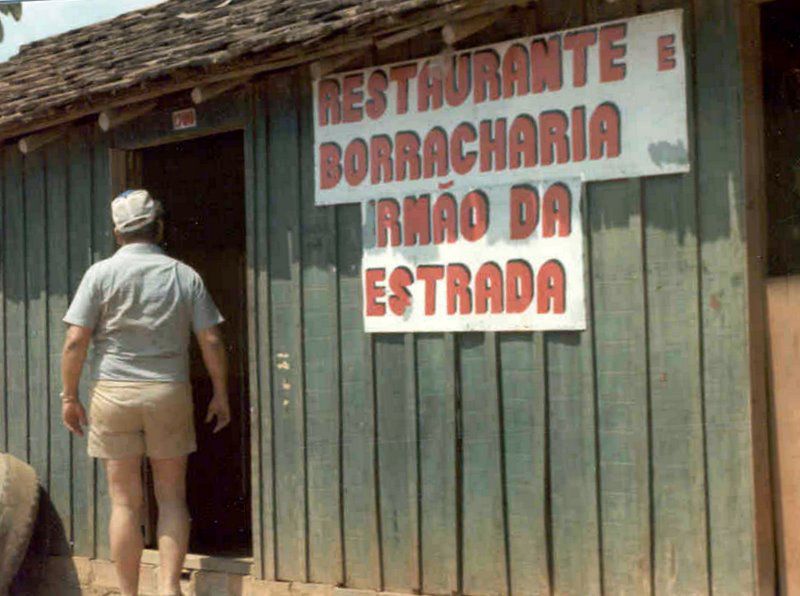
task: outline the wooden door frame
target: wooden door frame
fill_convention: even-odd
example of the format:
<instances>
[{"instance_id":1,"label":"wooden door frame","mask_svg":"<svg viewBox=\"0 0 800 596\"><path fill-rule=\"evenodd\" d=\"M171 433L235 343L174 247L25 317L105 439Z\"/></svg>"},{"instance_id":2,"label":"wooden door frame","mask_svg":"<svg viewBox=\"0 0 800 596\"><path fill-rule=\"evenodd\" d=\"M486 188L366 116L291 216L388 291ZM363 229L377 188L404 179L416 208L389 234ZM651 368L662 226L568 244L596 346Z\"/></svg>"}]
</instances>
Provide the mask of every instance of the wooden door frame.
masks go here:
<instances>
[{"instance_id":1,"label":"wooden door frame","mask_svg":"<svg viewBox=\"0 0 800 596\"><path fill-rule=\"evenodd\" d=\"M745 201L747 249L748 334L750 375L752 458L755 506L756 569L759 593L773 595L780 584L781 573L777 541L779 532L775 500L778 496L775 473L777 460L774 445L774 423L769 385L769 372L768 327L766 305L768 254L767 242L768 234L766 185L761 22L761 6L774 0L738 0L742 86L743 146L742 167Z\"/></svg>"},{"instance_id":2,"label":"wooden door frame","mask_svg":"<svg viewBox=\"0 0 800 596\"><path fill-rule=\"evenodd\" d=\"M110 177L112 197L128 188L133 178L141 179L141 151L161 145L204 138L227 132L242 132L243 151L245 156L245 167L243 173L245 184L245 234L251 234L255 224L246 205L248 189L254 184L253 173L247 167L248 136L252 123L252 102L255 91L253 84L247 84L239 89L223 95L199 106L193 106L197 113L197 126L187 130L175 131L172 127L172 112L188 107L184 98L179 98L172 104L167 100L157 109L120 127L111 133L109 148ZM249 455L250 506L252 512L259 511L261 506L259 500L260 490L254 484L260 481L260 475L253 472L261 469L260 445L258 413L260 409L252 407L253 402L259 399L254 379L250 377L247 389L251 402L248 412L251 433ZM247 310L245 345L248 361L242 364L251 369L254 356L249 347L253 340L250 336L254 331L253 297L248 289L246 298ZM251 550L255 562L262 538L259 528L250 516ZM252 275L254 266L253 255L246 250L246 276ZM250 572L260 576L262 572L259 564L250 564ZM242 559L234 556L231 561L241 566ZM130 172L138 172L138 176L130 176ZM222 560L228 557L210 557Z\"/></svg>"}]
</instances>

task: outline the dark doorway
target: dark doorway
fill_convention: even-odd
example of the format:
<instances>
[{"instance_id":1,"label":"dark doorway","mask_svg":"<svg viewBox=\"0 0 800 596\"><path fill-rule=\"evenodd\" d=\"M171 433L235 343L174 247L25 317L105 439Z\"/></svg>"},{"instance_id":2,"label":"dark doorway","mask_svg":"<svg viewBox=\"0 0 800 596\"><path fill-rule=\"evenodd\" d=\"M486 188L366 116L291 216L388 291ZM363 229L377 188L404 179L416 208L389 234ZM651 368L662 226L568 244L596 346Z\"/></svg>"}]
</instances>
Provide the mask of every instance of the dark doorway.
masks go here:
<instances>
[{"instance_id":1,"label":"dark doorway","mask_svg":"<svg viewBox=\"0 0 800 596\"><path fill-rule=\"evenodd\" d=\"M195 268L202 277L226 321L224 328L230 362L229 385L232 414L232 424L215 436L204 420L207 404L214 393L195 341L191 350L191 370L198 444L198 451L189 458L188 497L192 521L191 553L224 556L249 556L251 549L250 506L249 417L246 340L247 312L245 276L246 258L244 202L244 169L243 134L237 131L142 150L142 183L165 207L165 236L163 245L167 253Z\"/></svg>"},{"instance_id":2,"label":"dark doorway","mask_svg":"<svg viewBox=\"0 0 800 596\"><path fill-rule=\"evenodd\" d=\"M768 274L766 289L768 322L772 465L775 523L781 594L794 594L800 587L800 410L797 406L800 381L800 316L800 167L800 4L795 0L778 0L761 6L762 65L764 103L765 187L768 232L767 237Z\"/></svg>"},{"instance_id":3,"label":"dark doorway","mask_svg":"<svg viewBox=\"0 0 800 596\"><path fill-rule=\"evenodd\" d=\"M762 9L762 55L763 59L766 185L767 195L769 276L800 275L800 4L795 0L780 0L765 5Z\"/></svg>"}]
</instances>

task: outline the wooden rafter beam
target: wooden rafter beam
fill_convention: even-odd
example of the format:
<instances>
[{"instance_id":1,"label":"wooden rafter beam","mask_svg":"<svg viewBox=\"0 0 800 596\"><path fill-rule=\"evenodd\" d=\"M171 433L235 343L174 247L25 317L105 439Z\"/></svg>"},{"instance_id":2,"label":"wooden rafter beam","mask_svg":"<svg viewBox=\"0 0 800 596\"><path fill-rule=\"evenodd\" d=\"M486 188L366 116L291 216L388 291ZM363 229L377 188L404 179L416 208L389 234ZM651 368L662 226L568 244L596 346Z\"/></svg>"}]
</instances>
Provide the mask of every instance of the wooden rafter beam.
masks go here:
<instances>
[{"instance_id":1,"label":"wooden rafter beam","mask_svg":"<svg viewBox=\"0 0 800 596\"><path fill-rule=\"evenodd\" d=\"M65 134L67 128L62 126L48 129L43 131L32 134L22 138L18 142L18 148L23 154L27 155L46 145Z\"/></svg>"},{"instance_id":2,"label":"wooden rafter beam","mask_svg":"<svg viewBox=\"0 0 800 596\"><path fill-rule=\"evenodd\" d=\"M479 16L469 19L447 24L442 28L442 36L444 43L448 46L452 46L462 40L467 38L492 25L500 19L505 13L500 11L493 13Z\"/></svg>"},{"instance_id":3,"label":"wooden rafter beam","mask_svg":"<svg viewBox=\"0 0 800 596\"><path fill-rule=\"evenodd\" d=\"M221 95L229 91L244 85L248 82L249 77L244 77L238 79L228 80L210 84L197 86L191 91L191 97L194 104L198 105Z\"/></svg>"},{"instance_id":4,"label":"wooden rafter beam","mask_svg":"<svg viewBox=\"0 0 800 596\"><path fill-rule=\"evenodd\" d=\"M312 79L318 79L350 65L363 56L363 52L359 53L347 54L341 56L337 56L317 61L311 64L310 69Z\"/></svg>"},{"instance_id":5,"label":"wooden rafter beam","mask_svg":"<svg viewBox=\"0 0 800 596\"><path fill-rule=\"evenodd\" d=\"M495 0L491 2L482 2L478 6L462 10L456 13L447 13L443 16L430 16L423 21L402 29L387 36L376 39L375 43L376 49L384 49L414 38L433 30L440 29L448 25L455 19L462 21L495 14L499 16L504 14L506 10L512 7L524 8L531 4L533 0Z\"/></svg>"},{"instance_id":6,"label":"wooden rafter beam","mask_svg":"<svg viewBox=\"0 0 800 596\"><path fill-rule=\"evenodd\" d=\"M106 132L146 114L155 109L157 102L153 101L101 111L98 117L98 124L101 129Z\"/></svg>"}]
</instances>

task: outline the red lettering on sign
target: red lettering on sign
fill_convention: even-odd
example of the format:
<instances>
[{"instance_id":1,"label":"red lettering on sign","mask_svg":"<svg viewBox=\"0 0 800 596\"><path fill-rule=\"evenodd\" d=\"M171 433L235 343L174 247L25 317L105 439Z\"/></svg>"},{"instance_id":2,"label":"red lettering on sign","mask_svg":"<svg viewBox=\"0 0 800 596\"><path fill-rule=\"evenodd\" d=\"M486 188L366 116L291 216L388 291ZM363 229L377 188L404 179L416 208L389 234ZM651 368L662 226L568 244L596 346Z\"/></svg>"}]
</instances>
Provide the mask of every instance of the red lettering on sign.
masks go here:
<instances>
[{"instance_id":1,"label":"red lettering on sign","mask_svg":"<svg viewBox=\"0 0 800 596\"><path fill-rule=\"evenodd\" d=\"M464 152L464 144L468 142L474 142L477 138L477 133L470 123L463 122L456 126L451 136L450 143L450 153L453 170L458 174L463 175L467 174L473 167L477 159L476 151Z\"/></svg>"},{"instance_id":2,"label":"red lettering on sign","mask_svg":"<svg viewBox=\"0 0 800 596\"><path fill-rule=\"evenodd\" d=\"M619 108L613 103L607 102L600 105L591 116L590 123L590 157L594 160L604 157L613 158L619 156L621 151L621 118Z\"/></svg>"},{"instance_id":3,"label":"red lettering on sign","mask_svg":"<svg viewBox=\"0 0 800 596\"><path fill-rule=\"evenodd\" d=\"M321 189L325 190L333 188L338 185L342 175L341 164L341 148L335 143L322 143L319 148L320 154L319 160L320 174L320 185Z\"/></svg>"},{"instance_id":4,"label":"red lettering on sign","mask_svg":"<svg viewBox=\"0 0 800 596\"><path fill-rule=\"evenodd\" d=\"M370 74L367 85L367 91L369 98L365 105L365 110L369 118L375 120L380 118L384 115L387 105L386 91L388 87L388 79L386 73L382 70L375 70Z\"/></svg>"},{"instance_id":5,"label":"red lettering on sign","mask_svg":"<svg viewBox=\"0 0 800 596\"><path fill-rule=\"evenodd\" d=\"M449 174L448 146L447 133L443 128L439 127L435 127L429 131L424 140L423 147L423 177L430 178L434 176L443 177Z\"/></svg>"},{"instance_id":6,"label":"red lettering on sign","mask_svg":"<svg viewBox=\"0 0 800 596\"><path fill-rule=\"evenodd\" d=\"M445 98L449 106L454 107L459 106L465 102L470 93L471 88L470 84L471 80L470 72L471 60L469 54L464 54L455 59L452 68L448 68L445 79Z\"/></svg>"},{"instance_id":7,"label":"red lettering on sign","mask_svg":"<svg viewBox=\"0 0 800 596\"><path fill-rule=\"evenodd\" d=\"M395 141L395 180L400 181L408 179L415 180L419 179L421 174L420 161L420 140L416 133L411 131L398 132Z\"/></svg>"},{"instance_id":8,"label":"red lettering on sign","mask_svg":"<svg viewBox=\"0 0 800 596\"><path fill-rule=\"evenodd\" d=\"M546 90L557 91L563 86L561 39L560 35L554 35L546 40L542 38L534 39L531 44L530 60L531 64L531 92L540 94Z\"/></svg>"},{"instance_id":9,"label":"red lettering on sign","mask_svg":"<svg viewBox=\"0 0 800 596\"><path fill-rule=\"evenodd\" d=\"M495 171L500 171L506 169L506 151L507 147L506 132L506 118L500 118L494 121L494 127L492 121L486 119L480 123L480 138L479 142L480 152L480 172Z\"/></svg>"},{"instance_id":10,"label":"red lettering on sign","mask_svg":"<svg viewBox=\"0 0 800 596\"><path fill-rule=\"evenodd\" d=\"M443 266L432 266L421 266L417 268L416 274L418 279L424 281L425 285L425 314L429 316L436 314L436 294L437 282L443 279L445 274L445 270Z\"/></svg>"},{"instance_id":11,"label":"red lettering on sign","mask_svg":"<svg viewBox=\"0 0 800 596\"><path fill-rule=\"evenodd\" d=\"M404 246L423 245L430 244L431 239L430 226L430 199L428 195L417 197L405 197L403 205L403 220Z\"/></svg>"},{"instance_id":12,"label":"red lettering on sign","mask_svg":"<svg viewBox=\"0 0 800 596\"><path fill-rule=\"evenodd\" d=\"M523 166L526 168L534 167L537 163L537 133L536 124L533 118L527 115L520 115L515 118L512 123L510 128L508 137L509 164L511 169L517 169Z\"/></svg>"},{"instance_id":13,"label":"red lettering on sign","mask_svg":"<svg viewBox=\"0 0 800 596\"><path fill-rule=\"evenodd\" d=\"M447 314L452 315L458 312L461 314L469 314L472 310L472 300L471 291L469 287L471 276L469 269L465 266L460 264L449 264L447 268L446 293L447 299Z\"/></svg>"},{"instance_id":14,"label":"red lettering on sign","mask_svg":"<svg viewBox=\"0 0 800 596\"><path fill-rule=\"evenodd\" d=\"M572 140L572 161L577 162L585 160L586 156L586 111L584 106L579 106L572 109L571 122L572 130L571 134Z\"/></svg>"},{"instance_id":15,"label":"red lettering on sign","mask_svg":"<svg viewBox=\"0 0 800 596\"><path fill-rule=\"evenodd\" d=\"M489 310L493 314L500 314L503 310L503 274L499 266L496 263L490 262L482 265L478 270L475 277L475 310L476 314L485 314Z\"/></svg>"},{"instance_id":16,"label":"red lettering on sign","mask_svg":"<svg viewBox=\"0 0 800 596\"><path fill-rule=\"evenodd\" d=\"M342 121L346 123L360 122L363 118L363 111L360 103L363 99L363 93L361 89L363 86L363 73L346 76L343 81Z\"/></svg>"},{"instance_id":17,"label":"red lettering on sign","mask_svg":"<svg viewBox=\"0 0 800 596\"><path fill-rule=\"evenodd\" d=\"M540 116L541 154L541 165L551 165L555 160L558 163L565 163L569 161L569 142L567 133L568 125L568 120L566 114L560 111L555 110L544 112Z\"/></svg>"},{"instance_id":18,"label":"red lettering on sign","mask_svg":"<svg viewBox=\"0 0 800 596\"><path fill-rule=\"evenodd\" d=\"M420 72L417 82L417 107L419 112L424 112L430 109L435 110L440 109L443 104L443 87L441 74L436 67L432 67L430 62L426 62Z\"/></svg>"},{"instance_id":19,"label":"red lettering on sign","mask_svg":"<svg viewBox=\"0 0 800 596\"><path fill-rule=\"evenodd\" d=\"M587 81L587 48L593 45L597 42L597 34L596 29L592 29L568 33L564 37L564 48L573 52L573 85L576 87L582 87L586 85Z\"/></svg>"},{"instance_id":20,"label":"red lettering on sign","mask_svg":"<svg viewBox=\"0 0 800 596\"><path fill-rule=\"evenodd\" d=\"M499 71L500 65L500 59L497 53L493 50L487 49L475 53L473 57L474 97L474 103L482 103L488 99L493 101L499 99L501 94L500 84L501 84Z\"/></svg>"},{"instance_id":21,"label":"red lettering on sign","mask_svg":"<svg viewBox=\"0 0 800 596\"><path fill-rule=\"evenodd\" d=\"M451 193L444 193L438 197L434 204L432 213L433 231L433 244L452 243L456 242L458 234L457 229L457 204L455 199Z\"/></svg>"},{"instance_id":22,"label":"red lettering on sign","mask_svg":"<svg viewBox=\"0 0 800 596\"><path fill-rule=\"evenodd\" d=\"M371 138L370 148L371 184L377 184L383 182L389 182L393 181L392 141L387 135L377 135Z\"/></svg>"},{"instance_id":23,"label":"red lettering on sign","mask_svg":"<svg viewBox=\"0 0 800 596\"><path fill-rule=\"evenodd\" d=\"M460 211L460 227L462 237L470 242L474 242L482 238L485 234L488 227L489 209L488 198L484 192L480 190L473 190L467 194L461 202Z\"/></svg>"},{"instance_id":24,"label":"red lettering on sign","mask_svg":"<svg viewBox=\"0 0 800 596\"><path fill-rule=\"evenodd\" d=\"M196 111L193 107L172 112L172 117L173 129L178 130L182 130L197 127L197 120Z\"/></svg>"},{"instance_id":25,"label":"red lettering on sign","mask_svg":"<svg viewBox=\"0 0 800 596\"><path fill-rule=\"evenodd\" d=\"M318 119L320 126L333 125L338 125L341 121L340 89L338 81L334 79L324 79L318 85Z\"/></svg>"},{"instance_id":26,"label":"red lettering on sign","mask_svg":"<svg viewBox=\"0 0 800 596\"><path fill-rule=\"evenodd\" d=\"M617 62L626 56L627 45L616 43L626 38L627 28L626 24L621 24L609 25L601 28L599 36L600 81L604 83L622 80L626 77L626 64Z\"/></svg>"},{"instance_id":27,"label":"red lettering on sign","mask_svg":"<svg viewBox=\"0 0 800 596\"><path fill-rule=\"evenodd\" d=\"M380 247L385 247L390 243L392 247L401 245L401 234L399 218L400 216L400 207L398 202L393 199L382 199L377 202L376 213L376 222L377 244Z\"/></svg>"},{"instance_id":28,"label":"red lettering on sign","mask_svg":"<svg viewBox=\"0 0 800 596\"><path fill-rule=\"evenodd\" d=\"M344 167L345 179L350 186L356 186L362 182L366 176L368 167L367 162L367 144L361 139L357 139L349 143L344 155Z\"/></svg>"},{"instance_id":29,"label":"red lettering on sign","mask_svg":"<svg viewBox=\"0 0 800 596\"><path fill-rule=\"evenodd\" d=\"M539 199L538 194L535 188L529 185L517 185L511 188L510 195L510 239L517 240L528 238L534 231L538 224L539 214Z\"/></svg>"},{"instance_id":30,"label":"red lettering on sign","mask_svg":"<svg viewBox=\"0 0 800 596\"><path fill-rule=\"evenodd\" d=\"M538 297L537 306L537 313L542 314L552 312L555 314L563 314L565 311L566 300L565 291L565 274L564 269L560 262L556 260L549 260L541 267L537 277L537 293Z\"/></svg>"},{"instance_id":31,"label":"red lettering on sign","mask_svg":"<svg viewBox=\"0 0 800 596\"><path fill-rule=\"evenodd\" d=\"M521 96L529 93L530 83L530 71L528 51L523 45L517 43L510 46L503 57L503 97L507 99L516 95Z\"/></svg>"},{"instance_id":32,"label":"red lettering on sign","mask_svg":"<svg viewBox=\"0 0 800 596\"><path fill-rule=\"evenodd\" d=\"M391 274L389 280L389 284L392 294L389 298L388 302L391 310L395 315L402 316L411 304L411 295L408 288L414 281L413 275L410 270L404 267L397 267Z\"/></svg>"},{"instance_id":33,"label":"red lettering on sign","mask_svg":"<svg viewBox=\"0 0 800 596\"><path fill-rule=\"evenodd\" d=\"M417 73L417 68L416 64L406 64L408 65L395 66L390 69L390 79L397 84L397 114L405 114L408 110L409 82Z\"/></svg>"},{"instance_id":34,"label":"red lettering on sign","mask_svg":"<svg viewBox=\"0 0 800 596\"><path fill-rule=\"evenodd\" d=\"M371 269L367 269L364 274L365 282L365 292L366 316L384 316L386 311L385 304L378 301L385 296L385 287L377 285L385 280L385 269L381 268L375 268Z\"/></svg>"},{"instance_id":35,"label":"red lettering on sign","mask_svg":"<svg viewBox=\"0 0 800 596\"><path fill-rule=\"evenodd\" d=\"M677 65L675 42L677 37L673 34L660 36L657 41L658 55L658 71L666 71L675 69Z\"/></svg>"},{"instance_id":36,"label":"red lettering on sign","mask_svg":"<svg viewBox=\"0 0 800 596\"><path fill-rule=\"evenodd\" d=\"M571 194L569 188L565 185L561 183L557 183L550 186L545 192L542 202L542 238L549 238L556 235L556 228L558 228L557 233L559 237L565 237L570 235L571 231Z\"/></svg>"},{"instance_id":37,"label":"red lettering on sign","mask_svg":"<svg viewBox=\"0 0 800 596\"><path fill-rule=\"evenodd\" d=\"M524 312L529 306L533 299L533 272L528 262L523 260L510 260L506 266L506 312L514 314Z\"/></svg>"}]
</instances>

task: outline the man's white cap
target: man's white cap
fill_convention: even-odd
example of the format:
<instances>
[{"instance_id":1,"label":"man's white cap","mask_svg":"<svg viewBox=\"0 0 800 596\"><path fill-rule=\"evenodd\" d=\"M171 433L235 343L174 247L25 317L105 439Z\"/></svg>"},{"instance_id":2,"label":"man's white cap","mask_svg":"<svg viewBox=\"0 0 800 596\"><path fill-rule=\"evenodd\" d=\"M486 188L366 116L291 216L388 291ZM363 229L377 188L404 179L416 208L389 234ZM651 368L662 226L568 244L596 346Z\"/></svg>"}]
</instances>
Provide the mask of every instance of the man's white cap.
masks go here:
<instances>
[{"instance_id":1,"label":"man's white cap","mask_svg":"<svg viewBox=\"0 0 800 596\"><path fill-rule=\"evenodd\" d=\"M160 202L152 198L148 191L141 189L139 190L127 190L114 199L111 206L112 216L116 231L123 233L133 232L142 228L156 220L162 213L162 208Z\"/></svg>"}]
</instances>

